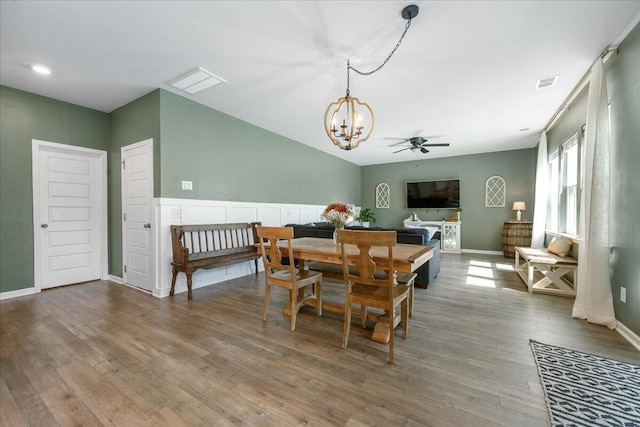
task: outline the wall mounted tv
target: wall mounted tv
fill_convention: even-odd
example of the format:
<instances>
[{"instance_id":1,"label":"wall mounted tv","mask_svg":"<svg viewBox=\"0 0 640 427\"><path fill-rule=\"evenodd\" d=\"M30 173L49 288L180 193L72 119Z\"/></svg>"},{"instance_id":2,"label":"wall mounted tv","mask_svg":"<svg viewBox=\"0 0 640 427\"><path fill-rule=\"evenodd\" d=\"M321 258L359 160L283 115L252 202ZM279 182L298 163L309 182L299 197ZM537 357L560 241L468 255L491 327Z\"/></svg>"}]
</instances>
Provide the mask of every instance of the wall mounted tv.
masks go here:
<instances>
[{"instance_id":1,"label":"wall mounted tv","mask_svg":"<svg viewBox=\"0 0 640 427\"><path fill-rule=\"evenodd\" d=\"M417 182L408 182L406 185L407 207L410 209L424 208L429 209L445 209L456 208L460 206L460 180L455 179L453 180L444 180Z\"/></svg>"}]
</instances>

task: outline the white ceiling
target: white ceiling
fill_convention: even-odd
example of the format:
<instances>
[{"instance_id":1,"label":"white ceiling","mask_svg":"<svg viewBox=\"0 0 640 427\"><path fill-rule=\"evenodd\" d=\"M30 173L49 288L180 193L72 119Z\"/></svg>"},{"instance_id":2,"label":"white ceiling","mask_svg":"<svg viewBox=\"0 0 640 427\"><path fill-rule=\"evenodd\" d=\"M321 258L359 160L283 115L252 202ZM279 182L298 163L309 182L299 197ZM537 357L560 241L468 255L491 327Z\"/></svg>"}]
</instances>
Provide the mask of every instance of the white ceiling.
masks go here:
<instances>
[{"instance_id":1,"label":"white ceiling","mask_svg":"<svg viewBox=\"0 0 640 427\"><path fill-rule=\"evenodd\" d=\"M364 165L534 147L540 131L605 47L618 44L640 19L640 1L417 1L420 10L398 51L383 69L369 77L351 74L351 95L370 105L377 116L373 136L353 151L345 152L334 146L324 132L323 117L327 104L344 95L346 84L346 60L364 71L377 67L394 47L406 23L399 13L409 3L393 1L159 1L155 2L89 1L1 1L0 12L0 84L103 111L107 113L157 88L173 91L165 82L199 65L228 81L195 95L180 94L194 101L354 163ZM449 148L434 148L426 155L406 151L395 155L387 137L406 137L443 135L430 142L450 142ZM559 74L557 85L541 90L534 89L537 79ZM29 69L34 63L52 67L53 75L42 77Z\"/></svg>"}]
</instances>

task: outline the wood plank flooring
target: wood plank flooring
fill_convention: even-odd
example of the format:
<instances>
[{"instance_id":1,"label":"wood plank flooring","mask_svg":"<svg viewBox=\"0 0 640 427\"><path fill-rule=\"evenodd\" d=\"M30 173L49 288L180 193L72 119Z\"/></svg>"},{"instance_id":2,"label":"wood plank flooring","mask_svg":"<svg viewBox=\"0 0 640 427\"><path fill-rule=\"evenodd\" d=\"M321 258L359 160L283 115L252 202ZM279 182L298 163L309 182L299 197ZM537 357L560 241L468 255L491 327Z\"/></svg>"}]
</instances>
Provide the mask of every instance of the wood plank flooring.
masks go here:
<instances>
[{"instance_id":1,"label":"wood plank flooring","mask_svg":"<svg viewBox=\"0 0 640 427\"><path fill-rule=\"evenodd\" d=\"M111 282L97 282L45 291L40 294L0 302L0 426L84 426L301 425L326 426L546 426L548 417L537 371L527 340L531 339L637 363L640 354L615 331L571 318L572 298L527 293L510 260L498 256L442 255L440 276L426 289L416 289L415 309L406 341L396 329L395 366L386 364L387 346L371 341L372 324L364 331L354 317L348 350L341 349L342 316L330 312L318 318L310 308L300 311L296 332L290 332L282 311L287 295L274 289L268 323L262 323L263 276L251 275L193 291L195 299L189 304L184 293L162 300ZM327 280L324 288L327 299L341 299L341 282Z\"/></svg>"}]
</instances>

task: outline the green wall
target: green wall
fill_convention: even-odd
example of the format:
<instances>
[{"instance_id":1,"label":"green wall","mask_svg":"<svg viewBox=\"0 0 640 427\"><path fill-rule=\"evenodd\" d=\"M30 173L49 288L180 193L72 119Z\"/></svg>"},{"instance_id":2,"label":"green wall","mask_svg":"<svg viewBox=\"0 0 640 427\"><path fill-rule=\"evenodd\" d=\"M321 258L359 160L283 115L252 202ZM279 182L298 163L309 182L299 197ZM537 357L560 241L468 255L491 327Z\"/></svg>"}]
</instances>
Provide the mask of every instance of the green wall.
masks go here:
<instances>
[{"instance_id":1,"label":"green wall","mask_svg":"<svg viewBox=\"0 0 640 427\"><path fill-rule=\"evenodd\" d=\"M406 162L368 166L362 167L362 208L371 207L377 218L376 226L402 228L402 221L414 212L423 220L438 220L450 215L455 211L444 209L427 209L409 210L406 206L405 183L411 181L424 181L442 179L460 179L461 191L462 224L461 247L467 249L501 251L502 247L501 241L503 222L516 217L511 208L514 200L522 200L526 202L528 211L523 212L523 219L531 219L532 215L535 171L535 149L519 150ZM485 208L485 181L494 174L505 178L507 194L505 208ZM375 209L375 188L381 181L390 185L390 209Z\"/></svg>"},{"instance_id":2,"label":"green wall","mask_svg":"<svg viewBox=\"0 0 640 427\"><path fill-rule=\"evenodd\" d=\"M616 318L640 336L640 253L640 227L636 216L640 209L640 169L637 164L640 159L640 87L640 25L636 27L620 46L619 53L613 55L605 65L605 70L610 111L610 218L608 226L610 231L609 244L611 248L610 259L610 277ZM581 129L586 122L587 101L589 87L587 86L571 104L569 110L565 112L548 132L548 140L549 152L560 145L573 134ZM620 301L620 287L626 287L626 304Z\"/></svg>"},{"instance_id":3,"label":"green wall","mask_svg":"<svg viewBox=\"0 0 640 427\"><path fill-rule=\"evenodd\" d=\"M161 175L162 197L215 200L310 204L326 204L337 201L359 204L361 183L359 166L304 145L166 91L161 91ZM185 191L181 189L181 180L193 181L193 191Z\"/></svg>"},{"instance_id":4,"label":"green wall","mask_svg":"<svg viewBox=\"0 0 640 427\"><path fill-rule=\"evenodd\" d=\"M34 287L33 242L32 142L33 139L103 150L108 150L109 142L109 115L101 112L6 87L0 85L0 292L5 292Z\"/></svg>"},{"instance_id":5,"label":"green wall","mask_svg":"<svg viewBox=\"0 0 640 427\"><path fill-rule=\"evenodd\" d=\"M608 95L611 105L610 109L611 137L610 144L611 174L610 193L612 198L610 216L611 280L616 318L640 336L640 223L637 216L640 210L640 24L635 28L620 46L619 54L612 57L605 65ZM627 303L620 302L620 289L623 285L627 290Z\"/></svg>"},{"instance_id":6,"label":"green wall","mask_svg":"<svg viewBox=\"0 0 640 427\"><path fill-rule=\"evenodd\" d=\"M582 143L582 133L580 131L586 122L587 103L588 93L588 84L573 101L568 108L551 128L547 131L548 151L549 155L554 150L558 148L574 134L577 132L581 143Z\"/></svg>"},{"instance_id":7,"label":"green wall","mask_svg":"<svg viewBox=\"0 0 640 427\"><path fill-rule=\"evenodd\" d=\"M160 106L160 90L156 90L110 113L111 127L109 174L109 211L110 215L109 232L109 273L122 278L122 225L121 214L122 210L121 173L121 148L128 145L153 138L154 176L154 197L160 196Z\"/></svg>"}]
</instances>

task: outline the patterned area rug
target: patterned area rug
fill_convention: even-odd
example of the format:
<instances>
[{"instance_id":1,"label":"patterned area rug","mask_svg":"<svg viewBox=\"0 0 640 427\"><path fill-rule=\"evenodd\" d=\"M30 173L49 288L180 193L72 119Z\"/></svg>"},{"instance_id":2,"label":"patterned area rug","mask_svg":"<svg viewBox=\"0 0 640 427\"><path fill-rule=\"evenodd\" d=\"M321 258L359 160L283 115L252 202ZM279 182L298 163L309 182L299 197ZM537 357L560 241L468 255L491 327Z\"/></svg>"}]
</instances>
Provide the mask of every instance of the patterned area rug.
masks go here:
<instances>
[{"instance_id":1,"label":"patterned area rug","mask_svg":"<svg viewBox=\"0 0 640 427\"><path fill-rule=\"evenodd\" d=\"M613 426L640 427L640 366L537 342L530 339L530 343L537 365L545 393L552 426Z\"/></svg>"}]
</instances>

